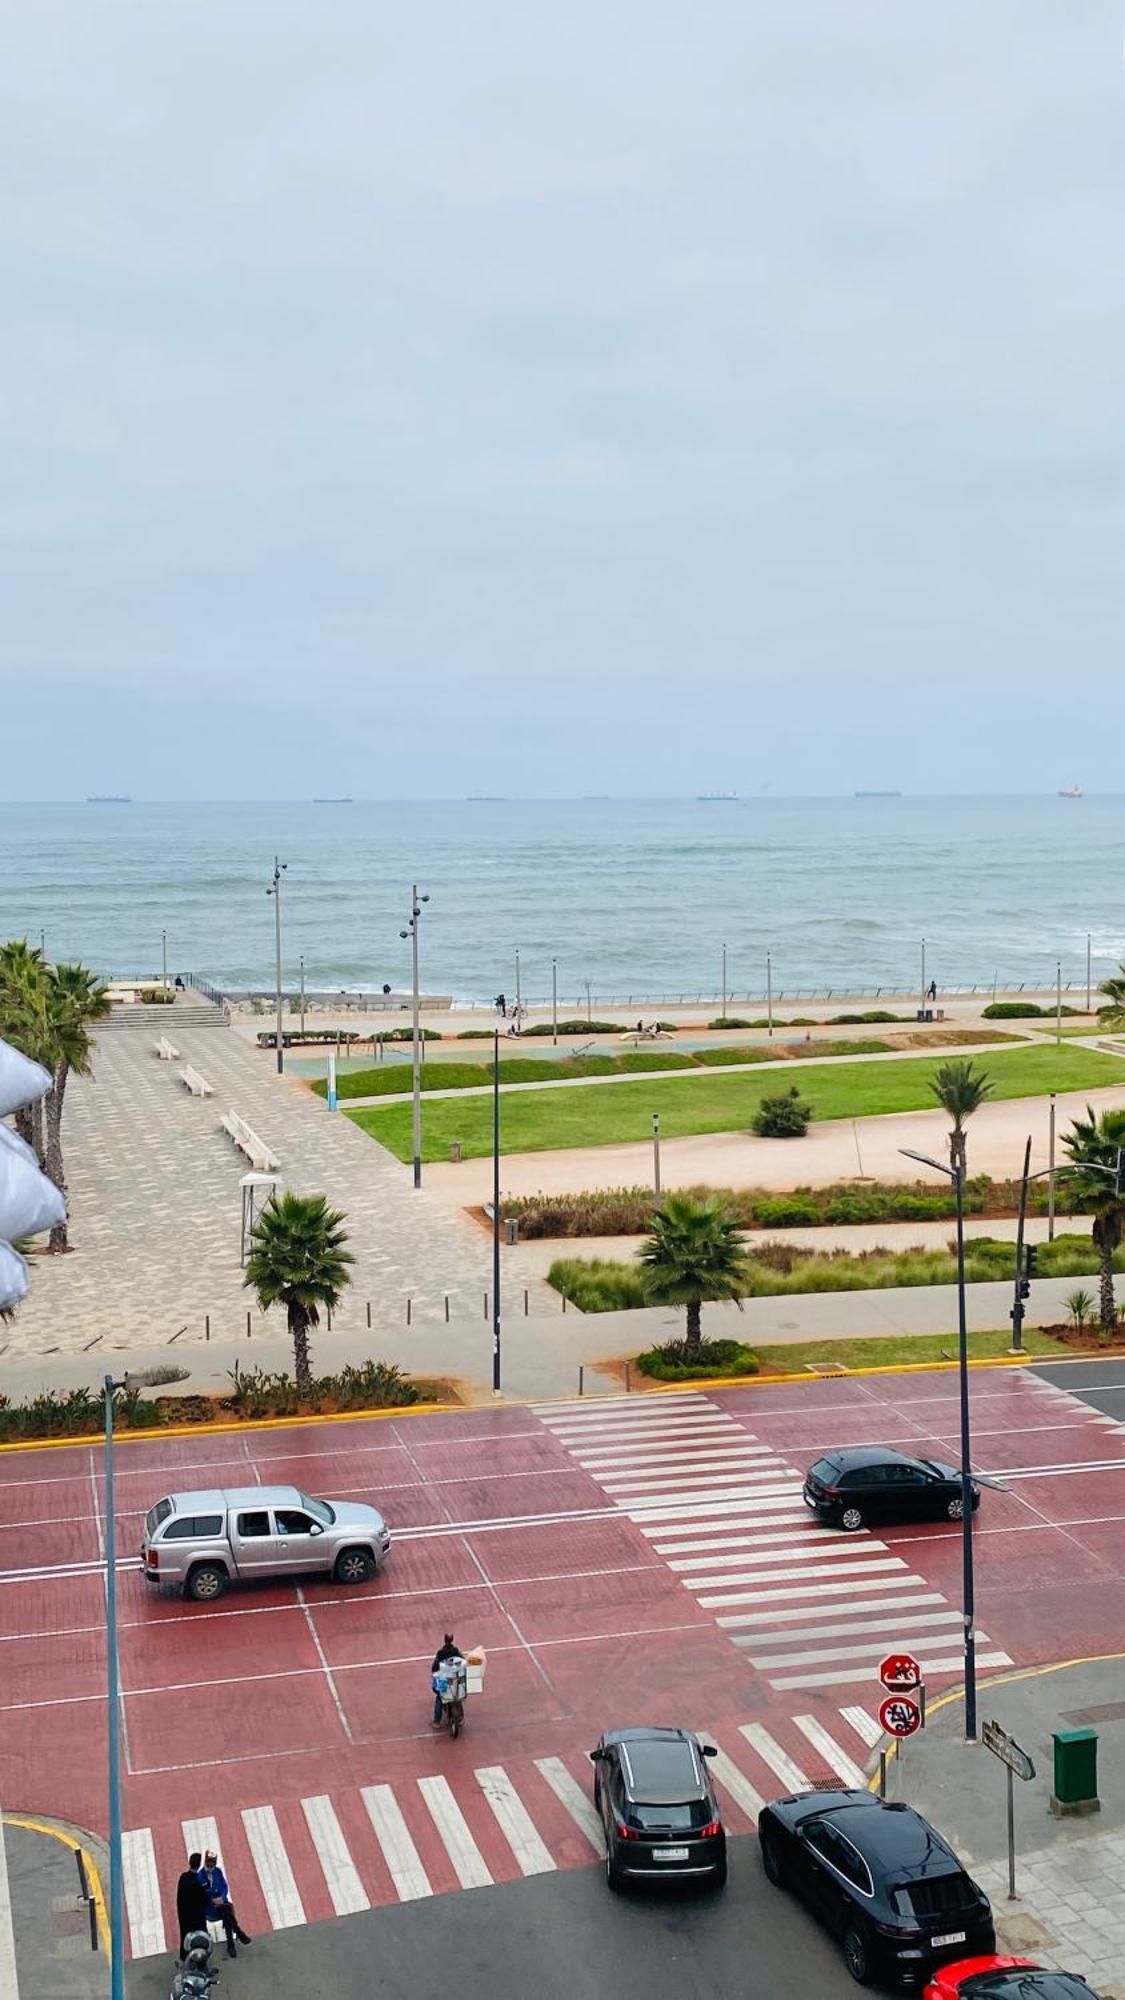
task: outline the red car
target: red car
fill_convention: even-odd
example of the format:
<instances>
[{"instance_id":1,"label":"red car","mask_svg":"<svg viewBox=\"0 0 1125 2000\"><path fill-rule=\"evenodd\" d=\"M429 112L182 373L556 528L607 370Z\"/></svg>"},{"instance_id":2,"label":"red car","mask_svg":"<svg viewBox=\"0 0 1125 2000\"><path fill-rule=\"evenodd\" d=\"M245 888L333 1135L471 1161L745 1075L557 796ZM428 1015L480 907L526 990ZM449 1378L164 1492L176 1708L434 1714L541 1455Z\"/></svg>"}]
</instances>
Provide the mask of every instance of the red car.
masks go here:
<instances>
[{"instance_id":1,"label":"red car","mask_svg":"<svg viewBox=\"0 0 1125 2000\"><path fill-rule=\"evenodd\" d=\"M1041 1968L1030 1958L990 1955L957 1961L941 1967L924 1989L922 2000L1098 2000L1087 1982L1078 1975Z\"/></svg>"}]
</instances>

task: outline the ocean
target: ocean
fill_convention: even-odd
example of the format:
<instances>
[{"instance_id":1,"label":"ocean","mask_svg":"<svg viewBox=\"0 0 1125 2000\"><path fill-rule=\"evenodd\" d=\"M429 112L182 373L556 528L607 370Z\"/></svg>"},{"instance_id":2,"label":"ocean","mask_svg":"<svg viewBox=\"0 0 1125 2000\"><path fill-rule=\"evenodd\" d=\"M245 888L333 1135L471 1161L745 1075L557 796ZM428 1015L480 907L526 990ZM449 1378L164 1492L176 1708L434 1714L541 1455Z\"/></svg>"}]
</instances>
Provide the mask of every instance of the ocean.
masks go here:
<instances>
[{"instance_id":1,"label":"ocean","mask_svg":"<svg viewBox=\"0 0 1125 2000\"><path fill-rule=\"evenodd\" d=\"M1052 986L1060 959L1065 983L1085 989L1087 934L1096 981L1125 957L1125 798L920 798L152 804L0 804L0 937L43 934L51 958L80 957L104 973L159 972L164 928L170 973L190 971L228 989L273 985L274 908L266 893L276 851L282 859L285 980L295 986L301 953L310 990L409 985L409 945L402 940L412 880L429 896L420 928L422 988L467 1002L515 992L517 949L524 1000L548 999L556 957L561 1006L585 1009L587 980L593 1001L718 996L726 944L728 995L762 994L769 950L776 992L918 990L924 937L927 974L944 990L981 984Z\"/></svg>"}]
</instances>

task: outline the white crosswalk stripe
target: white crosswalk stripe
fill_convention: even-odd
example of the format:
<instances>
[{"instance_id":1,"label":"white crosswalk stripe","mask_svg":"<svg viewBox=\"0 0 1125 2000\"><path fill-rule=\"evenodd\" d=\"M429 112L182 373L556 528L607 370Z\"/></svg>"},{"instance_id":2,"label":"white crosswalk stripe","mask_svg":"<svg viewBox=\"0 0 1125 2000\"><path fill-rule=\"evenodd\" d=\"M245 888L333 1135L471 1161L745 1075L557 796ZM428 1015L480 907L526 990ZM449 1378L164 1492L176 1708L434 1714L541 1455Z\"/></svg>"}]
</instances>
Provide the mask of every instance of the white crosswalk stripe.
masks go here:
<instances>
[{"instance_id":1,"label":"white crosswalk stripe","mask_svg":"<svg viewBox=\"0 0 1125 2000\"><path fill-rule=\"evenodd\" d=\"M140 1957L164 1953L166 1945L160 1885L151 1830L147 1828L122 1834L122 1875L132 1956Z\"/></svg>"},{"instance_id":2,"label":"white crosswalk stripe","mask_svg":"<svg viewBox=\"0 0 1125 2000\"><path fill-rule=\"evenodd\" d=\"M710 1761L714 1776L735 1802L751 1821L755 1821L765 1801L730 1757L720 1749Z\"/></svg>"},{"instance_id":3,"label":"white crosswalk stripe","mask_svg":"<svg viewBox=\"0 0 1125 2000\"><path fill-rule=\"evenodd\" d=\"M404 1901L423 1898L433 1894L430 1883L391 1786L381 1784L361 1789L361 1794L393 1882L400 1899Z\"/></svg>"},{"instance_id":4,"label":"white crosswalk stripe","mask_svg":"<svg viewBox=\"0 0 1125 2000\"><path fill-rule=\"evenodd\" d=\"M714 1402L684 1390L671 1405L661 1396L542 1408L544 1424L631 1522L743 1654L777 1686L809 1688L864 1679L886 1650L905 1640L925 1656L928 1672L956 1670L935 1660L947 1660L960 1613L880 1540L865 1531L846 1537L812 1518L801 1497L802 1473ZM1008 1665L1007 1657L992 1649L988 1656Z\"/></svg>"},{"instance_id":5,"label":"white crosswalk stripe","mask_svg":"<svg viewBox=\"0 0 1125 2000\"><path fill-rule=\"evenodd\" d=\"M808 1715L794 1716L794 1723L832 1771L849 1787L864 1789L866 1784L865 1774L851 1757L836 1741L824 1725L815 1717Z\"/></svg>"},{"instance_id":6,"label":"white crosswalk stripe","mask_svg":"<svg viewBox=\"0 0 1125 2000\"><path fill-rule=\"evenodd\" d=\"M303 1812L337 1916L352 1914L370 1908L369 1900L351 1856L331 1800L326 1794L301 1800Z\"/></svg>"},{"instance_id":7,"label":"white crosswalk stripe","mask_svg":"<svg viewBox=\"0 0 1125 2000\"><path fill-rule=\"evenodd\" d=\"M605 1853L605 1838L600 1818L590 1799L559 1758L536 1759L537 1768L559 1800L585 1835L596 1853L602 1858Z\"/></svg>"},{"instance_id":8,"label":"white crosswalk stripe","mask_svg":"<svg viewBox=\"0 0 1125 2000\"><path fill-rule=\"evenodd\" d=\"M766 1764L775 1774L787 1791L796 1792L809 1789L811 1782L801 1768L776 1741L772 1733L759 1723L741 1725L741 1732Z\"/></svg>"},{"instance_id":9,"label":"white crosswalk stripe","mask_svg":"<svg viewBox=\"0 0 1125 2000\"><path fill-rule=\"evenodd\" d=\"M502 1767L485 1767L476 1770L475 1775L524 1876L554 1870L556 1864L547 1847L538 1833L514 1785Z\"/></svg>"},{"instance_id":10,"label":"white crosswalk stripe","mask_svg":"<svg viewBox=\"0 0 1125 2000\"><path fill-rule=\"evenodd\" d=\"M870 1750L881 1743L883 1733L879 1725L865 1708L858 1705L849 1705L841 1708L840 1713Z\"/></svg>"},{"instance_id":11,"label":"white crosswalk stripe","mask_svg":"<svg viewBox=\"0 0 1125 2000\"><path fill-rule=\"evenodd\" d=\"M305 1921L304 1909L285 1847L283 1843L273 1806L267 1805L243 1810L242 1817L248 1842L272 1926L276 1930L302 1925Z\"/></svg>"},{"instance_id":12,"label":"white crosswalk stripe","mask_svg":"<svg viewBox=\"0 0 1125 2000\"><path fill-rule=\"evenodd\" d=\"M419 1778L418 1786L433 1819L462 1887L471 1888L490 1885L493 1879L447 1780L440 1776Z\"/></svg>"}]
</instances>

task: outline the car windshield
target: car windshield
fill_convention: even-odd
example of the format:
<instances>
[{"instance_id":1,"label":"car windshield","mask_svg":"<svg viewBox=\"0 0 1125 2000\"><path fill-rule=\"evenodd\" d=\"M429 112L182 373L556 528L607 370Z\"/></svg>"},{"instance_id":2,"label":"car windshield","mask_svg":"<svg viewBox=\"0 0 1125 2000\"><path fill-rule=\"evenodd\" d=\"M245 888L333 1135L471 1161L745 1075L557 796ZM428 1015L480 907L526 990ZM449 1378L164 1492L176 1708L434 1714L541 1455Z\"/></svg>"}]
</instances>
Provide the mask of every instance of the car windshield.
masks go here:
<instances>
[{"instance_id":1,"label":"car windshield","mask_svg":"<svg viewBox=\"0 0 1125 2000\"><path fill-rule=\"evenodd\" d=\"M299 1499L302 1507L318 1522L325 1527L334 1524L336 1518L334 1510L325 1502L299 1492Z\"/></svg>"},{"instance_id":2,"label":"car windshield","mask_svg":"<svg viewBox=\"0 0 1125 2000\"><path fill-rule=\"evenodd\" d=\"M1090 1989L1084 1982L1068 1974L1029 1968L1013 1968L979 1974L962 1981L959 1990L962 2000L1092 2000Z\"/></svg>"}]
</instances>

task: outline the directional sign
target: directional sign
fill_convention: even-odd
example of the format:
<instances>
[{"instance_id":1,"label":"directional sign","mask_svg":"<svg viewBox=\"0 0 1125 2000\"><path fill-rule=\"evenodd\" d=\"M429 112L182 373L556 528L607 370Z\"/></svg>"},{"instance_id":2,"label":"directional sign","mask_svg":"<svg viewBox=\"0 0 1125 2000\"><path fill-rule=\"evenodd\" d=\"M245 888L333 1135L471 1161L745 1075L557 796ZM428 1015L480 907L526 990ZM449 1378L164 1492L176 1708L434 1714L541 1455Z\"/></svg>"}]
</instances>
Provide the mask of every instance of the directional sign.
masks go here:
<instances>
[{"instance_id":1,"label":"directional sign","mask_svg":"<svg viewBox=\"0 0 1125 2000\"><path fill-rule=\"evenodd\" d=\"M910 1694L921 1686L923 1677L921 1668L916 1658L904 1652L885 1657L880 1664L879 1679L883 1687L893 1694Z\"/></svg>"},{"instance_id":2,"label":"directional sign","mask_svg":"<svg viewBox=\"0 0 1125 2000\"><path fill-rule=\"evenodd\" d=\"M916 1732L921 1726L921 1711L917 1703L906 1696L893 1695L882 1702L879 1712L880 1724L886 1733L897 1738L905 1738Z\"/></svg>"},{"instance_id":3,"label":"directional sign","mask_svg":"<svg viewBox=\"0 0 1125 2000\"><path fill-rule=\"evenodd\" d=\"M1035 1767L1031 1756L995 1721L985 1721L982 1727L982 1742L994 1754L1016 1775L1026 1782L1035 1778Z\"/></svg>"}]
</instances>

